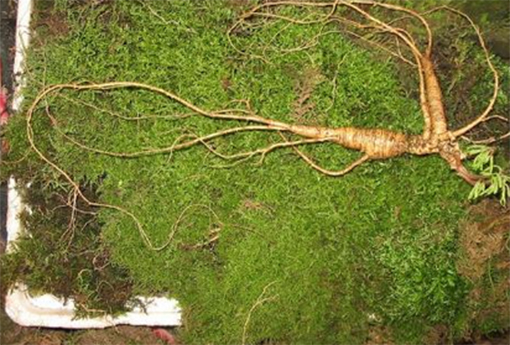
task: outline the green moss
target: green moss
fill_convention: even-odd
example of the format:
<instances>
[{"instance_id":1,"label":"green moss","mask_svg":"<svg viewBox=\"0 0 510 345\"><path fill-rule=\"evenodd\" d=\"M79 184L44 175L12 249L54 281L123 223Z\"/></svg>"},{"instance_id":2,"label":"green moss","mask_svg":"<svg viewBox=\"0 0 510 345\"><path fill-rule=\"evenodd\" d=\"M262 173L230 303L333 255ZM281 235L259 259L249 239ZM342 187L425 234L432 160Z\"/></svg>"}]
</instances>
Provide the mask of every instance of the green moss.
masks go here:
<instances>
[{"instance_id":1,"label":"green moss","mask_svg":"<svg viewBox=\"0 0 510 345\"><path fill-rule=\"evenodd\" d=\"M227 168L216 167L226 163L199 146L175 153L134 159L117 159L81 150L54 132L42 105L35 114L35 135L38 146L76 179L97 185L97 199L128 209L138 217L155 245L164 243L183 211L190 205L206 205L188 208L168 248L156 252L148 249L129 216L110 209L99 209L95 231L83 229L84 239L71 242L79 249L81 241L92 241L96 248L106 248L111 265L121 272L119 282L130 282L133 294L165 294L179 299L185 311L185 326L182 330L185 343L240 343L248 314L266 286L265 301L253 310L246 334L247 344L270 340L281 343L364 343L370 327L383 325L391 330L399 343L420 343L429 328L442 322L454 326L464 316L468 285L456 271L458 222L466 215L465 204L469 188L439 157L405 157L368 163L342 178L331 178L314 171L289 149L273 152L258 166L255 159ZM56 9L67 13L68 33L31 48L25 108L43 85L70 82L141 81L170 90L208 110L230 107L229 100L249 99L254 111L263 116L290 122L297 121L326 125L388 128L409 133L420 133L422 124L418 103L407 95L392 61L379 58L339 35L325 35L316 46L306 51L283 54L269 47L265 51L268 62L256 57L270 41L273 47L288 48L304 43L318 33L321 25L294 26L278 23L259 29L234 31L233 42L240 47L253 47L248 56L240 53L227 43L226 31L242 8L224 1L141 2L124 0L95 5L78 2L58 2ZM93 147L119 152L170 146L181 133L204 134L239 124L198 118L124 121L96 108L106 109L126 116L183 114L188 110L165 98L136 88L100 92L64 92L49 99L50 110L65 133ZM39 246L35 234L20 244L21 252L8 257L7 272L28 281L35 290L54 287L41 275L48 266L30 265L30 275L12 269L31 258L36 263L53 247ZM21 164L6 169L27 180L35 177L48 185L43 192L66 194L69 188L56 173L30 154ZM271 133L245 133L214 140L214 147L229 153L263 147L280 139ZM330 144L303 148L327 168L342 168L358 155ZM299 97L297 85L311 69L319 77L307 103L316 104L302 119L293 118L293 106ZM15 161L28 151L22 115L9 124L6 135L14 147L8 158ZM58 240L54 226L63 222L27 219L29 231L48 231L53 246L68 245ZM86 273L79 291L97 291L97 280ZM190 249L194 244L207 242L212 230L220 228L220 239L211 245ZM305 17L308 13L286 9L284 14ZM90 263L91 257L80 257L80 271ZM58 248L54 253L68 257L69 253ZM66 275L55 270L49 277Z\"/></svg>"}]
</instances>

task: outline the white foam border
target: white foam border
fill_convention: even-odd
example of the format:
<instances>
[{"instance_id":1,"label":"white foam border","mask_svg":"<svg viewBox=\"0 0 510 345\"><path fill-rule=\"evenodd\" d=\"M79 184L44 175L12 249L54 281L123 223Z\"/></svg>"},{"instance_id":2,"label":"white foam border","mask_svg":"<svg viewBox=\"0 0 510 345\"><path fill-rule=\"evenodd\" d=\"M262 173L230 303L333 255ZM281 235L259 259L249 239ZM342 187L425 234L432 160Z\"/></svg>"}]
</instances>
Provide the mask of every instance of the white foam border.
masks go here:
<instances>
[{"instance_id":1,"label":"white foam border","mask_svg":"<svg viewBox=\"0 0 510 345\"><path fill-rule=\"evenodd\" d=\"M30 22L33 4L32 0L19 0L18 4L15 37L15 53L13 70L15 86L14 89L14 96L12 104L12 109L14 112L18 111L23 99L21 94L21 90L24 85L25 78L22 76L24 69L25 55L25 51L29 44L31 36L30 31Z\"/></svg>"},{"instance_id":2,"label":"white foam border","mask_svg":"<svg viewBox=\"0 0 510 345\"><path fill-rule=\"evenodd\" d=\"M8 316L19 325L43 327L76 329L89 328L104 328L121 324L141 326L177 326L181 324L181 310L176 300L163 297L138 297L145 308L136 307L131 311L115 317L107 315L101 317L77 319L74 312L75 308L74 302L71 298L67 302L50 294L46 294L38 296L31 296L25 284L20 283L13 287L6 296L5 305L5 310ZM18 0L18 6L16 32L16 48L13 72L16 80L12 110L18 111L22 101L21 90L25 84L23 76L25 52L30 40L30 19L32 11L32 0ZM16 250L15 242L22 232L22 227L18 216L25 208L16 189L16 181L10 178L8 186L7 234L7 244L6 251L11 252Z\"/></svg>"}]
</instances>

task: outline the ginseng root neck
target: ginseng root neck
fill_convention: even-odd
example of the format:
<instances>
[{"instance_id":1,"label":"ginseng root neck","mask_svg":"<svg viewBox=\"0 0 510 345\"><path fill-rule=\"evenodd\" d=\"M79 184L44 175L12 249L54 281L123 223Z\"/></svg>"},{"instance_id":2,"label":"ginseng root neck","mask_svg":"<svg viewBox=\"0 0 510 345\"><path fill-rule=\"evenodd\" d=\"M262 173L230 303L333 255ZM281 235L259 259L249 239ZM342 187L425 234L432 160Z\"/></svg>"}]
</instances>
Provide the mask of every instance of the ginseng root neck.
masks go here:
<instances>
[{"instance_id":1,"label":"ginseng root neck","mask_svg":"<svg viewBox=\"0 0 510 345\"><path fill-rule=\"evenodd\" d=\"M406 152L411 154L418 155L426 155L440 152L439 151L437 141L429 139L425 139L420 135L407 135L407 143Z\"/></svg>"},{"instance_id":2,"label":"ginseng root neck","mask_svg":"<svg viewBox=\"0 0 510 345\"><path fill-rule=\"evenodd\" d=\"M472 173L462 164L463 155L458 144L452 136L444 135L442 139L434 138L436 140L426 139L418 135L408 136L407 141L408 142L407 149L407 153L418 155L425 155L437 153L449 164L450 168L456 172L461 177L469 183L473 185L478 181L480 181L484 177Z\"/></svg>"}]
</instances>

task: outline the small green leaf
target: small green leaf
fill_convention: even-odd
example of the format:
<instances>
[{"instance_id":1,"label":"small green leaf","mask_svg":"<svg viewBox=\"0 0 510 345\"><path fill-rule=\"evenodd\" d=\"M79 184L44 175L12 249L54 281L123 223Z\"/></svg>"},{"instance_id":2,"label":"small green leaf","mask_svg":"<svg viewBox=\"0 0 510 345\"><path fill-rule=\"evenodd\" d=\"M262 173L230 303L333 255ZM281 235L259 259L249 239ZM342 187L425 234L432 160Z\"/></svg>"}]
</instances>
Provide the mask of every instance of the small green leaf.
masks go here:
<instances>
[{"instance_id":1,"label":"small green leaf","mask_svg":"<svg viewBox=\"0 0 510 345\"><path fill-rule=\"evenodd\" d=\"M506 205L506 201L507 197L510 193L510 176L506 175L501 167L494 163L494 150L487 146L481 145L473 145L465 149L467 153L474 157L472 164L472 168L480 174L488 179L489 183L478 181L469 194L468 199L473 200L483 196L499 196L499 200L502 205Z\"/></svg>"}]
</instances>

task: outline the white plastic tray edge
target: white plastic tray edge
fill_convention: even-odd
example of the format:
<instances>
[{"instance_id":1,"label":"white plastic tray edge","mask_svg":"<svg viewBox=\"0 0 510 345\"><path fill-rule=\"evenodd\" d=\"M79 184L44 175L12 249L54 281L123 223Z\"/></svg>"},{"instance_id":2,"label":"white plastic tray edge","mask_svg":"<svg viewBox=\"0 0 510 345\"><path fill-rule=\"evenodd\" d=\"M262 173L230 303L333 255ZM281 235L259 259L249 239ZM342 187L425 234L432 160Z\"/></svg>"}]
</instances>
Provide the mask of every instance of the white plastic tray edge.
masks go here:
<instances>
[{"instance_id":1,"label":"white plastic tray edge","mask_svg":"<svg viewBox=\"0 0 510 345\"><path fill-rule=\"evenodd\" d=\"M177 326L181 324L181 311L176 300L162 297L137 297L145 306L144 310L138 307L127 313L114 317L107 315L102 317L86 318L77 319L74 312L74 303L72 299L66 301L50 294L46 294L39 296L31 296L28 292L25 284L19 283L7 293L5 301L5 310L8 316L16 323L25 326L78 329L85 328L104 328L121 324L151 326ZM23 86L24 82L22 74L25 48L29 45L30 33L30 19L32 8L32 0L18 0L18 7L16 33L16 51L13 71L17 80L12 108L18 110L22 100L20 90ZM16 181L10 178L8 186L7 234L7 242L6 253L16 250L15 242L22 230L18 216L25 207L16 188Z\"/></svg>"}]
</instances>

